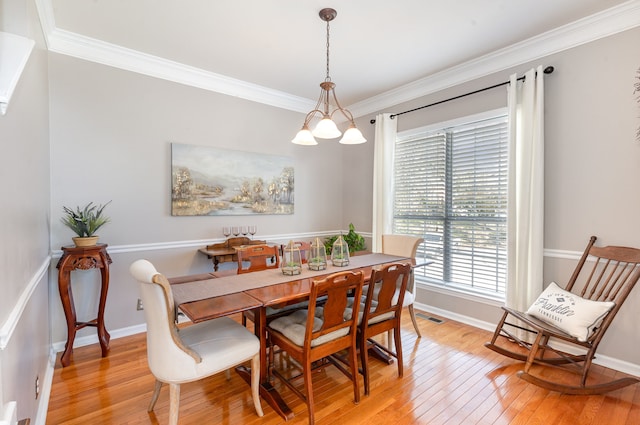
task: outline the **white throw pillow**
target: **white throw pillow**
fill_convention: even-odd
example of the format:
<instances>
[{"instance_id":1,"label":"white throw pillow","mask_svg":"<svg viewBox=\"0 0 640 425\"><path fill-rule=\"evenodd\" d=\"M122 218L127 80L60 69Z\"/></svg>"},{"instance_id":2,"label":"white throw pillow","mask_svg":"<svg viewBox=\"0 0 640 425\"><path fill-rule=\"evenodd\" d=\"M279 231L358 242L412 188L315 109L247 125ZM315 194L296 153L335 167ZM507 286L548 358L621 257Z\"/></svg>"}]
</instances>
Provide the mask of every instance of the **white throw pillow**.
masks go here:
<instances>
[{"instance_id":1,"label":"white throw pillow","mask_svg":"<svg viewBox=\"0 0 640 425\"><path fill-rule=\"evenodd\" d=\"M551 282L549 285L529 308L526 313L557 327L582 342L586 341L599 325L601 320L614 306L614 302L594 301L585 299L559 287L555 282Z\"/></svg>"}]
</instances>

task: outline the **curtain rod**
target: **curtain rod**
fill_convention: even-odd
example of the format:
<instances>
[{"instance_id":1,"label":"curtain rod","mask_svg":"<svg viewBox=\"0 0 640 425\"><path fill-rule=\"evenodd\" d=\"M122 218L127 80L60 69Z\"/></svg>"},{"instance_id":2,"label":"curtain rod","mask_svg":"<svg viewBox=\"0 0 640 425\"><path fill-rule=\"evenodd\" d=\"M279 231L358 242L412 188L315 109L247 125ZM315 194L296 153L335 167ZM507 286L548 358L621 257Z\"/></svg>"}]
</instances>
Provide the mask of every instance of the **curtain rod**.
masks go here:
<instances>
[{"instance_id":1,"label":"curtain rod","mask_svg":"<svg viewBox=\"0 0 640 425\"><path fill-rule=\"evenodd\" d=\"M464 97L475 94L495 88L511 83L507 80L506 82L500 83L487 87L463 94L433 103L398 113L390 115L390 118L394 118L397 116L412 112L433 106L444 103ZM546 74L551 74L554 70L554 66L548 66L542 71ZM375 124L376 120L374 119L370 120L370 124ZM520 77L516 80L524 80L525 76Z\"/></svg>"}]
</instances>

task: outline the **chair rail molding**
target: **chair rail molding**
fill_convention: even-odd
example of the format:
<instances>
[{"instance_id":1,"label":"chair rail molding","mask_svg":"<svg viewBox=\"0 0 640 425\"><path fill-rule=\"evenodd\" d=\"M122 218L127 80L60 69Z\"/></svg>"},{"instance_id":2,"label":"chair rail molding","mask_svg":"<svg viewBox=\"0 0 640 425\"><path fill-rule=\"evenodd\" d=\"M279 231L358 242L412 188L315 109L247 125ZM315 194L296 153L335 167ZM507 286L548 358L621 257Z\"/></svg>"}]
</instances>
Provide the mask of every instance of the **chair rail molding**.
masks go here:
<instances>
[{"instance_id":1,"label":"chair rail molding","mask_svg":"<svg viewBox=\"0 0 640 425\"><path fill-rule=\"evenodd\" d=\"M45 278L49 268L51 260L51 256L47 256L28 284L22 292L19 298L15 304L7 319L0 328L0 351L4 350L8 345L10 339L33 293L38 285Z\"/></svg>"},{"instance_id":2,"label":"chair rail molding","mask_svg":"<svg viewBox=\"0 0 640 425\"><path fill-rule=\"evenodd\" d=\"M126 245L110 245L107 249L110 254L117 254L130 252L151 251L184 248L201 248L206 245L223 242L227 239L217 238L215 239L189 240ZM322 239L333 235L342 233L346 234L349 230L333 230L329 231L283 234L262 235L260 238L265 240L269 243L285 243L291 240L311 240L317 237ZM51 252L52 258L57 259L61 257L62 251L58 249ZM364 237L371 237L371 233L359 232Z\"/></svg>"}]
</instances>

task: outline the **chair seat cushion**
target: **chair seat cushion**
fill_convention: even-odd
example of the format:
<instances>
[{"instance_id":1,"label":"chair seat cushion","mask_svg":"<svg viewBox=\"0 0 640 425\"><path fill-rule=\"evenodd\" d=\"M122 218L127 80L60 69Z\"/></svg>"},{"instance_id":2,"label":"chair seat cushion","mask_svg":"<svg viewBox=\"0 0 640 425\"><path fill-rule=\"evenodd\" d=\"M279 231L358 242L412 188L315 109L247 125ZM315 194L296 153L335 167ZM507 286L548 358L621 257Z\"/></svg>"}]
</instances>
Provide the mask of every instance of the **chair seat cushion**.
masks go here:
<instances>
[{"instance_id":1,"label":"chair seat cushion","mask_svg":"<svg viewBox=\"0 0 640 425\"><path fill-rule=\"evenodd\" d=\"M403 302L403 307L406 307L412 304L414 304L415 300L415 294L407 290L404 295ZM393 297L392 302L392 303L396 304L399 294L399 290L396 290ZM364 288L363 291L363 300L365 296L366 297L368 288ZM378 294L374 294L374 299L376 299Z\"/></svg>"},{"instance_id":2,"label":"chair seat cushion","mask_svg":"<svg viewBox=\"0 0 640 425\"><path fill-rule=\"evenodd\" d=\"M604 316L612 309L615 304L610 302L588 300L559 287L555 282L551 282L529 308L526 313L560 329L584 343L599 325Z\"/></svg>"},{"instance_id":3,"label":"chair seat cushion","mask_svg":"<svg viewBox=\"0 0 640 425\"><path fill-rule=\"evenodd\" d=\"M415 303L415 294L409 291L405 291L404 297L403 300L403 307L406 307ZM394 300L396 300L398 296L398 295L397 291L394 296Z\"/></svg>"},{"instance_id":4,"label":"chair seat cushion","mask_svg":"<svg viewBox=\"0 0 640 425\"><path fill-rule=\"evenodd\" d=\"M268 327L279 332L295 344L301 347L304 345L304 341L308 314L308 310L304 309L296 311L292 314L275 319L270 322ZM310 345L313 347L323 344L348 334L349 330L347 327L321 336L312 340ZM322 312L321 307L316 310L316 314L314 318L313 330L316 331L320 329L323 323L322 316ZM347 309L350 315L351 309Z\"/></svg>"},{"instance_id":5,"label":"chair seat cushion","mask_svg":"<svg viewBox=\"0 0 640 425\"><path fill-rule=\"evenodd\" d=\"M388 312L371 318L368 323L371 325L377 323L393 318L394 316L393 312ZM361 300L358 320L358 324L362 323L363 312L365 307L366 297L362 297ZM353 305L354 299L353 297L348 297L347 306L351 309ZM372 304L370 310L375 311L377 304L376 300L372 300Z\"/></svg>"},{"instance_id":6,"label":"chair seat cushion","mask_svg":"<svg viewBox=\"0 0 640 425\"><path fill-rule=\"evenodd\" d=\"M179 335L183 342L200 355L202 361L194 365L182 364L176 364L166 365L169 369L173 369L174 373L183 368L177 375L185 376L181 382L186 382L196 377L208 374L214 374L227 369L253 357L259 352L260 346L258 338L251 332L239 323L228 317L224 317L180 328Z\"/></svg>"},{"instance_id":7,"label":"chair seat cushion","mask_svg":"<svg viewBox=\"0 0 640 425\"><path fill-rule=\"evenodd\" d=\"M269 307L266 308L266 315L267 317L271 316L276 315L290 311L307 308L308 306L308 301L304 301L299 303L287 305L279 308Z\"/></svg>"},{"instance_id":8,"label":"chair seat cushion","mask_svg":"<svg viewBox=\"0 0 640 425\"><path fill-rule=\"evenodd\" d=\"M308 300L280 307L266 307L266 317L277 315L281 315L288 312L296 310L308 308L309 302ZM316 304L320 304L324 303L327 299L326 295L317 298Z\"/></svg>"}]
</instances>

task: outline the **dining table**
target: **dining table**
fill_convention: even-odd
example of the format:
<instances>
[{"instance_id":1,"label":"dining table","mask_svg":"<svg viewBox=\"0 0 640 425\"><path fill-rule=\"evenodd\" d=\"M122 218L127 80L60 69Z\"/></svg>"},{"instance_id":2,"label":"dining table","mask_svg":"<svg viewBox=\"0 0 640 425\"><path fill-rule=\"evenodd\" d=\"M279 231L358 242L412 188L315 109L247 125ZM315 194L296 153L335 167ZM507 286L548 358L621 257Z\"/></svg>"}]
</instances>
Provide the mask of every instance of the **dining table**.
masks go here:
<instances>
[{"instance_id":1,"label":"dining table","mask_svg":"<svg viewBox=\"0 0 640 425\"><path fill-rule=\"evenodd\" d=\"M279 269L264 270L251 273L231 275L227 273L211 273L211 279L204 279L188 282L175 283L171 285L176 308L180 310L194 323L201 322L253 309L254 323L254 332L260 341L260 395L272 408L286 420L293 418L293 413L278 392L271 384L267 368L267 307L278 308L303 301L309 297L312 281L333 273L350 270L363 272L367 285L374 267L393 262L411 263L415 268L416 264L415 259L379 253L371 253L362 255L352 256L346 266L332 266L329 260L325 270L314 271L303 268L301 275L284 275ZM250 383L251 373L247 367L241 366L235 369L244 380Z\"/></svg>"}]
</instances>

